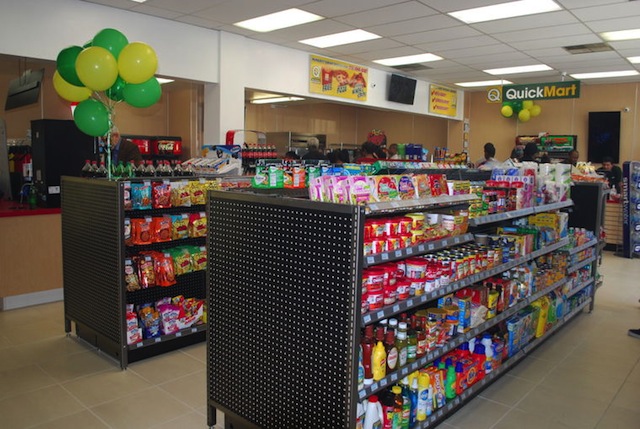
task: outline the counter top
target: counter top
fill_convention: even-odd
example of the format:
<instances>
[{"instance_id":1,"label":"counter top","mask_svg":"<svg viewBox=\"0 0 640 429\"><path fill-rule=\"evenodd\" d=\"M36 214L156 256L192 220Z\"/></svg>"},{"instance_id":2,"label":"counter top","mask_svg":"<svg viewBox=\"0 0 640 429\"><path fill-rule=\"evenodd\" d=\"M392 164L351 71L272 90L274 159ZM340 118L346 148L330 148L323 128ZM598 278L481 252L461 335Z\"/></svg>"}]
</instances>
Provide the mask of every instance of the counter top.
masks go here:
<instances>
[{"instance_id":1,"label":"counter top","mask_svg":"<svg viewBox=\"0 0 640 429\"><path fill-rule=\"evenodd\" d=\"M18 201L0 200L0 218L4 217L8 217L31 216L37 215L60 214L62 210L59 208L42 208L30 209L28 204L22 204Z\"/></svg>"}]
</instances>

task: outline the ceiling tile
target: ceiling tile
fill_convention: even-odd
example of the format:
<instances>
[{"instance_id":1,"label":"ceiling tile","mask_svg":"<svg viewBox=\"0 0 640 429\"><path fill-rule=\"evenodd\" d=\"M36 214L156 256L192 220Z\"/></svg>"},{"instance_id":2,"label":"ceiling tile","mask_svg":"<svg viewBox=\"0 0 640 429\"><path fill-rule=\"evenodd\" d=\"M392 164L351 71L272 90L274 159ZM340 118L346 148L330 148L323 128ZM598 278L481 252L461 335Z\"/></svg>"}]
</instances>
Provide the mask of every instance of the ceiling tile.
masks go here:
<instances>
[{"instance_id":1,"label":"ceiling tile","mask_svg":"<svg viewBox=\"0 0 640 429\"><path fill-rule=\"evenodd\" d=\"M366 30L385 37L393 37L401 35L453 27L460 27L462 24L458 21L447 16L437 15L413 19L381 25L364 27Z\"/></svg>"},{"instance_id":2,"label":"ceiling tile","mask_svg":"<svg viewBox=\"0 0 640 429\"><path fill-rule=\"evenodd\" d=\"M614 49L619 50L640 49L640 40L628 40L626 41L611 42L609 43Z\"/></svg>"},{"instance_id":3,"label":"ceiling tile","mask_svg":"<svg viewBox=\"0 0 640 429\"><path fill-rule=\"evenodd\" d=\"M596 43L601 43L602 39L595 35L584 35L580 36L569 36L559 39L543 39L508 43L513 47L519 50L526 51L532 49L539 49L583 44Z\"/></svg>"},{"instance_id":4,"label":"ceiling tile","mask_svg":"<svg viewBox=\"0 0 640 429\"><path fill-rule=\"evenodd\" d=\"M586 7L598 6L608 4L612 5L613 4L622 3L630 0L553 0L557 3L566 8L574 8L576 9Z\"/></svg>"},{"instance_id":5,"label":"ceiling tile","mask_svg":"<svg viewBox=\"0 0 640 429\"><path fill-rule=\"evenodd\" d=\"M636 1L629 1L621 3L604 5L594 7L578 8L573 11L574 15L579 19L586 22L591 21L596 21L608 19L624 18L627 17L640 15L640 2Z\"/></svg>"},{"instance_id":6,"label":"ceiling tile","mask_svg":"<svg viewBox=\"0 0 640 429\"><path fill-rule=\"evenodd\" d=\"M461 49L456 49L441 51L437 51L438 54L449 59L462 59L466 63L466 58L473 58L478 56L491 57L498 54L512 52L517 52L516 50L503 44L496 44L492 45L473 47L469 47Z\"/></svg>"},{"instance_id":7,"label":"ceiling tile","mask_svg":"<svg viewBox=\"0 0 640 429\"><path fill-rule=\"evenodd\" d=\"M304 6L304 10L327 17L334 17L366 11L376 8L388 6L392 4L401 3L407 0L351 0L347 1L343 0L320 0Z\"/></svg>"},{"instance_id":8,"label":"ceiling tile","mask_svg":"<svg viewBox=\"0 0 640 429\"><path fill-rule=\"evenodd\" d=\"M537 63L531 57L519 52L508 52L510 53L496 54L489 56L485 55L481 55L474 57L469 57L464 59L464 63L478 69L489 69L505 67L531 65Z\"/></svg>"},{"instance_id":9,"label":"ceiling tile","mask_svg":"<svg viewBox=\"0 0 640 429\"><path fill-rule=\"evenodd\" d=\"M471 37L455 39L446 40L428 43L429 49L434 51L445 52L452 50L487 46L500 44L497 40L490 36L480 36L476 37ZM415 45L419 47L424 47L421 45Z\"/></svg>"},{"instance_id":10,"label":"ceiling tile","mask_svg":"<svg viewBox=\"0 0 640 429\"><path fill-rule=\"evenodd\" d=\"M147 0L144 4L149 6L182 13L183 14L191 14L195 12L209 8L217 4L223 3L228 0L181 0L179 3L174 0Z\"/></svg>"},{"instance_id":11,"label":"ceiling tile","mask_svg":"<svg viewBox=\"0 0 640 429\"><path fill-rule=\"evenodd\" d=\"M459 26L457 27L448 28L437 30L427 31L423 32L403 35L392 37L396 40L410 45L421 44L438 41L449 40L456 37L473 37L471 36L482 35L471 27Z\"/></svg>"},{"instance_id":12,"label":"ceiling tile","mask_svg":"<svg viewBox=\"0 0 640 429\"><path fill-rule=\"evenodd\" d=\"M331 50L343 54L356 54L379 50L385 50L397 47L401 47L405 45L390 39L376 39L345 45L331 47Z\"/></svg>"},{"instance_id":13,"label":"ceiling tile","mask_svg":"<svg viewBox=\"0 0 640 429\"><path fill-rule=\"evenodd\" d=\"M184 15L175 19L177 21L189 24L206 28L219 29L223 26L223 24L213 20L207 19L192 15Z\"/></svg>"},{"instance_id":14,"label":"ceiling tile","mask_svg":"<svg viewBox=\"0 0 640 429\"><path fill-rule=\"evenodd\" d=\"M444 13L473 8L487 6L495 4L504 3L506 0L467 0L463 1L441 0L420 0L420 1L437 10Z\"/></svg>"},{"instance_id":15,"label":"ceiling tile","mask_svg":"<svg viewBox=\"0 0 640 429\"><path fill-rule=\"evenodd\" d=\"M425 52L412 46L402 45L404 44L398 44L398 46L386 49L380 49L364 52L359 53L358 56L369 61L388 58L420 54Z\"/></svg>"},{"instance_id":16,"label":"ceiling tile","mask_svg":"<svg viewBox=\"0 0 640 429\"><path fill-rule=\"evenodd\" d=\"M99 4L112 7L124 9L130 9L138 5L138 3L133 2L130 0L83 0L90 3Z\"/></svg>"},{"instance_id":17,"label":"ceiling tile","mask_svg":"<svg viewBox=\"0 0 640 429\"><path fill-rule=\"evenodd\" d=\"M550 38L562 38L567 36L580 35L587 35L592 33L584 24L579 23L577 24L573 24L523 30L495 34L491 35L496 39L506 43L520 41L534 40Z\"/></svg>"},{"instance_id":18,"label":"ceiling tile","mask_svg":"<svg viewBox=\"0 0 640 429\"><path fill-rule=\"evenodd\" d=\"M326 19L301 25L273 31L272 33L276 34L286 40L292 41L296 41L347 31L355 29L354 27L330 19Z\"/></svg>"},{"instance_id":19,"label":"ceiling tile","mask_svg":"<svg viewBox=\"0 0 640 429\"><path fill-rule=\"evenodd\" d=\"M486 34L494 34L512 31L517 31L527 29L531 29L578 23L578 20L570 13L566 11L558 11L526 16L485 22L471 25L472 27Z\"/></svg>"},{"instance_id":20,"label":"ceiling tile","mask_svg":"<svg viewBox=\"0 0 640 429\"><path fill-rule=\"evenodd\" d=\"M599 33L609 31L613 31L631 29L635 29L640 27L639 16L631 16L629 17L612 19L596 21L592 21L585 23L593 32Z\"/></svg>"},{"instance_id":21,"label":"ceiling tile","mask_svg":"<svg viewBox=\"0 0 640 429\"><path fill-rule=\"evenodd\" d=\"M195 15L201 17L218 21L230 24L283 10L287 8L281 1L243 0L233 0L217 4L206 9L200 11Z\"/></svg>"},{"instance_id":22,"label":"ceiling tile","mask_svg":"<svg viewBox=\"0 0 640 429\"><path fill-rule=\"evenodd\" d=\"M179 12L178 12L146 5L147 4L141 4L131 9L131 11L168 19L174 19L184 14Z\"/></svg>"},{"instance_id":23,"label":"ceiling tile","mask_svg":"<svg viewBox=\"0 0 640 429\"><path fill-rule=\"evenodd\" d=\"M359 28L369 27L377 25L407 20L409 19L438 14L434 10L416 1L410 1L405 3L374 9L363 12L341 16L336 18L336 20Z\"/></svg>"}]
</instances>

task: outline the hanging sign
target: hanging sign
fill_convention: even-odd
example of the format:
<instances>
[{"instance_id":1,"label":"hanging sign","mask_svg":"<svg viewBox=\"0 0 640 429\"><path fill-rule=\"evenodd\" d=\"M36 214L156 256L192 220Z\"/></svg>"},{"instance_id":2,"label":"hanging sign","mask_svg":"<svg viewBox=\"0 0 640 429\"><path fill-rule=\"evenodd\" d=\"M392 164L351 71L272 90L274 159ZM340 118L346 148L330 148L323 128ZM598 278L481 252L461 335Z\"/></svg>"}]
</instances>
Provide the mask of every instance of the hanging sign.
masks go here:
<instances>
[{"instance_id":1,"label":"hanging sign","mask_svg":"<svg viewBox=\"0 0 640 429\"><path fill-rule=\"evenodd\" d=\"M520 85L504 85L502 88L502 101L528 100L557 99L576 98L580 98L580 81L567 81L563 82L544 83Z\"/></svg>"},{"instance_id":2,"label":"hanging sign","mask_svg":"<svg viewBox=\"0 0 640 429\"><path fill-rule=\"evenodd\" d=\"M325 95L361 101L367 101L367 90L368 68L363 66L314 55L310 55L310 92Z\"/></svg>"},{"instance_id":3,"label":"hanging sign","mask_svg":"<svg viewBox=\"0 0 640 429\"><path fill-rule=\"evenodd\" d=\"M430 85L429 98L429 112L431 113L455 117L457 116L457 90L437 85Z\"/></svg>"}]
</instances>

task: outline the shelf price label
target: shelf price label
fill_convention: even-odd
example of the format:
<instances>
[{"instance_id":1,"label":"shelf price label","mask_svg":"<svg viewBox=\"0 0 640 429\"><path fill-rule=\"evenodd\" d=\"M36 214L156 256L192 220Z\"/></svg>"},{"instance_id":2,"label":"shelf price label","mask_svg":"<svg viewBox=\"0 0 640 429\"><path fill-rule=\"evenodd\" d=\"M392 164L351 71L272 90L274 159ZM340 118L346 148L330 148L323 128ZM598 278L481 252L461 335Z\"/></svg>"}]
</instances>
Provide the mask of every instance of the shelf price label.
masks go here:
<instances>
[{"instance_id":1,"label":"shelf price label","mask_svg":"<svg viewBox=\"0 0 640 429\"><path fill-rule=\"evenodd\" d=\"M367 259L367 264L371 265L372 264L375 262L375 258L371 256L368 256Z\"/></svg>"},{"instance_id":2,"label":"shelf price label","mask_svg":"<svg viewBox=\"0 0 640 429\"><path fill-rule=\"evenodd\" d=\"M398 258L402 257L402 250L396 250L395 253L395 257Z\"/></svg>"},{"instance_id":3,"label":"shelf price label","mask_svg":"<svg viewBox=\"0 0 640 429\"><path fill-rule=\"evenodd\" d=\"M389 259L389 255L387 253L383 253L381 254L381 258L383 261L387 261Z\"/></svg>"},{"instance_id":4,"label":"shelf price label","mask_svg":"<svg viewBox=\"0 0 640 429\"><path fill-rule=\"evenodd\" d=\"M161 337L157 337L154 339L154 343L160 343L162 341Z\"/></svg>"},{"instance_id":5,"label":"shelf price label","mask_svg":"<svg viewBox=\"0 0 640 429\"><path fill-rule=\"evenodd\" d=\"M413 248L410 247L406 249L406 254L408 255L412 255L413 253Z\"/></svg>"}]
</instances>

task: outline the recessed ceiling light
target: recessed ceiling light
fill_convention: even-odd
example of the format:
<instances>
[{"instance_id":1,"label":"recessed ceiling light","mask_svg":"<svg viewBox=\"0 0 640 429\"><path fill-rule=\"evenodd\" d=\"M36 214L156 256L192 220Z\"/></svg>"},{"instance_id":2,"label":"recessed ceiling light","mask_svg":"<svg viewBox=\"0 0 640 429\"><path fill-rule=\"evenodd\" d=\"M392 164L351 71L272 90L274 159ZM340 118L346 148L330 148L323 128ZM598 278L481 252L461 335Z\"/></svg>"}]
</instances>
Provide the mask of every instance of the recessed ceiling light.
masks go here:
<instances>
[{"instance_id":1,"label":"recessed ceiling light","mask_svg":"<svg viewBox=\"0 0 640 429\"><path fill-rule=\"evenodd\" d=\"M606 32L601 33L600 35L604 40L609 41L618 41L625 40L640 39L640 29L632 29L630 30L626 30Z\"/></svg>"},{"instance_id":2,"label":"recessed ceiling light","mask_svg":"<svg viewBox=\"0 0 640 429\"><path fill-rule=\"evenodd\" d=\"M290 27L324 19L324 17L295 8L291 8L286 10L270 14L247 20L235 23L233 25L258 32L267 32Z\"/></svg>"},{"instance_id":3,"label":"recessed ceiling light","mask_svg":"<svg viewBox=\"0 0 640 429\"><path fill-rule=\"evenodd\" d=\"M381 36L359 29L353 30L309 39L301 40L299 42L320 48L324 48L342 45L381 38Z\"/></svg>"},{"instance_id":4,"label":"recessed ceiling light","mask_svg":"<svg viewBox=\"0 0 640 429\"><path fill-rule=\"evenodd\" d=\"M161 84L164 84L174 82L174 79L170 79L157 77L157 81Z\"/></svg>"},{"instance_id":5,"label":"recessed ceiling light","mask_svg":"<svg viewBox=\"0 0 640 429\"><path fill-rule=\"evenodd\" d=\"M636 56L632 57L627 57L627 60L634 64L640 63L640 56Z\"/></svg>"},{"instance_id":6,"label":"recessed ceiling light","mask_svg":"<svg viewBox=\"0 0 640 429\"><path fill-rule=\"evenodd\" d=\"M503 75L534 72L552 70L552 68L544 64L537 64L539 65L521 66L502 68L483 70L486 73L493 75Z\"/></svg>"},{"instance_id":7,"label":"recessed ceiling light","mask_svg":"<svg viewBox=\"0 0 640 429\"><path fill-rule=\"evenodd\" d=\"M130 0L135 2L138 3L143 3L147 1L148 0Z\"/></svg>"},{"instance_id":8,"label":"recessed ceiling light","mask_svg":"<svg viewBox=\"0 0 640 429\"><path fill-rule=\"evenodd\" d=\"M304 100L304 98L291 96L292 97L282 97L262 98L256 99L249 101L253 104L266 104L283 102L294 101L299 101Z\"/></svg>"},{"instance_id":9,"label":"recessed ceiling light","mask_svg":"<svg viewBox=\"0 0 640 429\"><path fill-rule=\"evenodd\" d=\"M522 0L482 7L468 9L447 13L451 16L469 24L528 15L554 11L561 10L561 7L552 0Z\"/></svg>"},{"instance_id":10,"label":"recessed ceiling light","mask_svg":"<svg viewBox=\"0 0 640 429\"><path fill-rule=\"evenodd\" d=\"M373 62L387 66L394 66L419 63L435 61L442 60L443 58L439 56L429 53L425 53L427 54L422 54L406 56L390 58L383 59L377 60L373 60Z\"/></svg>"},{"instance_id":11,"label":"recessed ceiling light","mask_svg":"<svg viewBox=\"0 0 640 429\"><path fill-rule=\"evenodd\" d=\"M624 71L602 72L585 73L573 74L569 75L575 79L593 79L600 78L617 77L621 77L638 75L640 73L635 70L626 70Z\"/></svg>"},{"instance_id":12,"label":"recessed ceiling light","mask_svg":"<svg viewBox=\"0 0 640 429\"><path fill-rule=\"evenodd\" d=\"M505 85L512 84L513 82L506 80L489 80L485 81L481 81L465 82L456 83L454 84L463 87L479 87L490 86Z\"/></svg>"}]
</instances>

